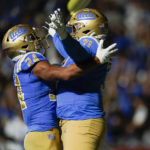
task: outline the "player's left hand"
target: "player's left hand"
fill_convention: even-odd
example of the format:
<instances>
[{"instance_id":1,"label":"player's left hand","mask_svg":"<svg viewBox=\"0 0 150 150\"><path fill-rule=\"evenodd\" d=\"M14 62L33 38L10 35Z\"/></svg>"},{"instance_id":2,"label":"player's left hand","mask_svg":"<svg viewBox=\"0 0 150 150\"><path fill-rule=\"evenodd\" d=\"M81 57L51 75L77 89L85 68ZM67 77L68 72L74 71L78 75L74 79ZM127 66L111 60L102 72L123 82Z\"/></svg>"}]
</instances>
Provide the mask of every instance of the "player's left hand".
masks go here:
<instances>
[{"instance_id":1,"label":"player's left hand","mask_svg":"<svg viewBox=\"0 0 150 150\"><path fill-rule=\"evenodd\" d=\"M58 7L58 9L54 11L54 13L49 15L50 23L46 22L45 22L48 26L48 30L50 35L53 37L56 32L57 32L57 33L59 36L61 40L67 39L66 38L68 34L66 30L66 28L64 24L63 16L61 11Z\"/></svg>"},{"instance_id":2,"label":"player's left hand","mask_svg":"<svg viewBox=\"0 0 150 150\"><path fill-rule=\"evenodd\" d=\"M101 39L99 43L99 47L98 45L96 56L99 60L101 64L106 63L104 62L109 62L112 55L118 51L118 48L116 48L117 44L115 43L111 45L106 48L103 47L104 39Z\"/></svg>"}]
</instances>

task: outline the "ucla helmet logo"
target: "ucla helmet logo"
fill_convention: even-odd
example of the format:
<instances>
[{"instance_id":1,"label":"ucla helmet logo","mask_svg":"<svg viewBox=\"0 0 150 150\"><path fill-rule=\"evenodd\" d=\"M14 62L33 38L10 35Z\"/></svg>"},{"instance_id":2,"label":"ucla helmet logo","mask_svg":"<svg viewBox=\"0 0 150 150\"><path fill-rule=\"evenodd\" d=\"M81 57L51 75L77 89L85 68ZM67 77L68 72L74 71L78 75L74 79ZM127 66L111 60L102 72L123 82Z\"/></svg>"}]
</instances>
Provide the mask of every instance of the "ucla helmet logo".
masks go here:
<instances>
[{"instance_id":1,"label":"ucla helmet logo","mask_svg":"<svg viewBox=\"0 0 150 150\"><path fill-rule=\"evenodd\" d=\"M23 27L17 27L16 31L14 31L14 30L9 33L10 38L13 42L21 36L27 33L28 31L28 29Z\"/></svg>"},{"instance_id":2,"label":"ucla helmet logo","mask_svg":"<svg viewBox=\"0 0 150 150\"><path fill-rule=\"evenodd\" d=\"M88 12L81 11L83 12L78 12L77 17L77 21L84 20L92 20L96 19L96 15L91 12L92 11L86 11Z\"/></svg>"}]
</instances>

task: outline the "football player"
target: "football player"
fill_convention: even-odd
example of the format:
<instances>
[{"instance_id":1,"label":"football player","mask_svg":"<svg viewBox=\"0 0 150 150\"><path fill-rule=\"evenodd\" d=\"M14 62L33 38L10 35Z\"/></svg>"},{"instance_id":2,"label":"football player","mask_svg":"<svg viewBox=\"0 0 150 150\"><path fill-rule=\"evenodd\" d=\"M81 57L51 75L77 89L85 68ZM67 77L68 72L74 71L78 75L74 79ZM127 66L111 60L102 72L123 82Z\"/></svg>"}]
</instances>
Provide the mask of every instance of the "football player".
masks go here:
<instances>
[{"instance_id":1,"label":"football player","mask_svg":"<svg viewBox=\"0 0 150 150\"><path fill-rule=\"evenodd\" d=\"M104 117L105 114L103 109L102 94L102 90L106 76L110 66L109 61L110 55L105 54L109 48L115 48L116 44L114 44L105 49L103 46L104 39L108 32L108 22L106 17L100 12L98 10L85 8L78 11L73 14L66 26L71 27L71 35L73 38L66 32L66 28L63 23L63 17L59 9L52 14L50 16L51 23L47 23L49 26L49 34L53 36L53 41L58 51L66 60L65 64L63 66L65 67L71 64L82 62L84 62L85 58L83 53L83 49L87 52L94 57L97 49L101 49L99 56L103 56L103 59L100 58L101 65L96 68L88 73L76 79L69 81L61 81L59 85L59 90L57 96L57 116L61 119L60 124L62 132L61 138L63 143L64 150L98 150L101 145L104 141L106 136L106 123ZM118 50L116 48L114 52Z\"/></svg>"},{"instance_id":2,"label":"football player","mask_svg":"<svg viewBox=\"0 0 150 150\"><path fill-rule=\"evenodd\" d=\"M35 30L29 26L24 24L20 24L15 26L8 30L4 36L2 43L2 47L4 52L10 57L15 64L14 67L14 71L13 75L14 83L17 89L18 99L19 99L22 110L24 121L28 128L28 131L25 137L24 144L26 150L60 150L61 148L59 136L59 132L58 127L56 115L56 98L51 87L51 83L57 79L64 80L69 80L75 77L81 75L85 71L89 70L86 65L82 64L81 68L75 64L64 67L54 66L49 64L48 60L43 56L44 52L44 47L47 47L47 45L42 45L43 41L48 39L45 39ZM100 64L100 60L98 56L94 58L90 58L90 62L88 67L93 68ZM107 54L109 55L110 50Z\"/></svg>"}]
</instances>

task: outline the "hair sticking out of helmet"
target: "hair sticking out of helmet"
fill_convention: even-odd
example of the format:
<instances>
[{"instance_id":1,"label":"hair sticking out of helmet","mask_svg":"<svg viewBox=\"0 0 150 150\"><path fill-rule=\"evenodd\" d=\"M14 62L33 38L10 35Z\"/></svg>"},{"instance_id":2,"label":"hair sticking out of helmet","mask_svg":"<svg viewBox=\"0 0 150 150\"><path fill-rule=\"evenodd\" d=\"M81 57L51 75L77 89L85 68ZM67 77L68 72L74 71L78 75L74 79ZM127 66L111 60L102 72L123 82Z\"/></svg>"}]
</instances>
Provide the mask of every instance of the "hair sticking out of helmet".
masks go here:
<instances>
[{"instance_id":1,"label":"hair sticking out of helmet","mask_svg":"<svg viewBox=\"0 0 150 150\"><path fill-rule=\"evenodd\" d=\"M73 38L79 39L83 36L88 36L92 34L94 32L96 36L99 35L107 35L108 31L108 21L106 17L102 13L95 9L84 8L84 9L79 10L74 13L67 24L67 27L70 27L72 30L71 34Z\"/></svg>"}]
</instances>

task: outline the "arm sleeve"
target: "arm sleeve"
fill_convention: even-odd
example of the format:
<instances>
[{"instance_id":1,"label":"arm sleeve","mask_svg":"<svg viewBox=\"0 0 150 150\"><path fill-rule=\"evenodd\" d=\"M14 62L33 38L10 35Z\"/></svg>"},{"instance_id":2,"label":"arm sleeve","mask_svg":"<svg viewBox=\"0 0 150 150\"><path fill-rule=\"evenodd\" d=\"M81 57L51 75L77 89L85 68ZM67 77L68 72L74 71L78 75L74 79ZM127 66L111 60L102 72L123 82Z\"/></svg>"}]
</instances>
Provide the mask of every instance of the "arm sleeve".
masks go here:
<instances>
[{"instance_id":1,"label":"arm sleeve","mask_svg":"<svg viewBox=\"0 0 150 150\"><path fill-rule=\"evenodd\" d=\"M54 44L58 51L65 59L69 56L73 59L76 64L80 64L84 62L89 61L91 58L92 60L92 57L90 53L76 40L74 39L68 34L67 38L63 40L60 40L58 36L55 35L53 39Z\"/></svg>"},{"instance_id":2,"label":"arm sleeve","mask_svg":"<svg viewBox=\"0 0 150 150\"><path fill-rule=\"evenodd\" d=\"M69 56L65 50L65 49L62 42L59 38L58 34L56 32L53 38L53 42L57 50L60 54L63 58L64 56L64 59L67 59Z\"/></svg>"}]
</instances>

